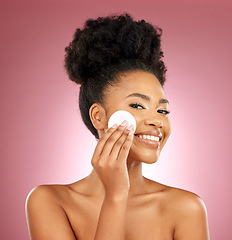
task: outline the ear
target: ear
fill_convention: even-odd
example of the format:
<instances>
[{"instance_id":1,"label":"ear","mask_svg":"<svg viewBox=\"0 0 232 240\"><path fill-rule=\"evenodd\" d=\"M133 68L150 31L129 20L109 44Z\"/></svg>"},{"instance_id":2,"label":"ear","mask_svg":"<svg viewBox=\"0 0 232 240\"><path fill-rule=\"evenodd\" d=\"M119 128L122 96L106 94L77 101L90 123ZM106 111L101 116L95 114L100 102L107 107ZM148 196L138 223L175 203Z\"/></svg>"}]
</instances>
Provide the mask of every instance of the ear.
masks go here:
<instances>
[{"instance_id":1,"label":"ear","mask_svg":"<svg viewBox=\"0 0 232 240\"><path fill-rule=\"evenodd\" d=\"M98 103L94 103L90 108L89 111L89 115L93 125L97 130L103 130L105 129L107 125L107 121L106 114L104 107Z\"/></svg>"}]
</instances>

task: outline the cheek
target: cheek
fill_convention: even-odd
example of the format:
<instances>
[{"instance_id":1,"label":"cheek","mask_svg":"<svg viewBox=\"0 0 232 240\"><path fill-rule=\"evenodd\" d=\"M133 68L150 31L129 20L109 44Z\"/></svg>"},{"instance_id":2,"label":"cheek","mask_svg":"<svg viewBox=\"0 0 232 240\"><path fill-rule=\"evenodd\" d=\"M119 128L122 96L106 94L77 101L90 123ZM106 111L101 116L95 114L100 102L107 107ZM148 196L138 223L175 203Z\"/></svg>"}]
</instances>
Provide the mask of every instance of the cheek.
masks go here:
<instances>
[{"instance_id":1,"label":"cheek","mask_svg":"<svg viewBox=\"0 0 232 240\"><path fill-rule=\"evenodd\" d=\"M136 114L132 112L131 113L134 117L136 121L137 126L144 122L144 120L143 116L138 115L140 114Z\"/></svg>"}]
</instances>

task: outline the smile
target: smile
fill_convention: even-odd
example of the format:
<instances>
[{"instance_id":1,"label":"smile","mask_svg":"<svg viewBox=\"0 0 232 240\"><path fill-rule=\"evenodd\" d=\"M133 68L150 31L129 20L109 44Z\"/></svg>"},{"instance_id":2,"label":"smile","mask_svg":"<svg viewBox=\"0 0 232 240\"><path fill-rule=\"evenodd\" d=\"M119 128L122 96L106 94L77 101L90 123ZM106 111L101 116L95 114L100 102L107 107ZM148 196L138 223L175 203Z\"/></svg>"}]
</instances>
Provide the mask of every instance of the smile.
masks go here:
<instances>
[{"instance_id":1,"label":"smile","mask_svg":"<svg viewBox=\"0 0 232 240\"><path fill-rule=\"evenodd\" d=\"M137 134L139 135L135 135L135 139L141 143L147 146L148 147L153 148L157 149L155 148L160 148L160 142L161 142L160 138L155 136L149 135L145 135Z\"/></svg>"},{"instance_id":2,"label":"smile","mask_svg":"<svg viewBox=\"0 0 232 240\"><path fill-rule=\"evenodd\" d=\"M160 139L161 138L151 135L139 135L141 134L137 135L139 138L146 139L154 141L159 141Z\"/></svg>"}]
</instances>

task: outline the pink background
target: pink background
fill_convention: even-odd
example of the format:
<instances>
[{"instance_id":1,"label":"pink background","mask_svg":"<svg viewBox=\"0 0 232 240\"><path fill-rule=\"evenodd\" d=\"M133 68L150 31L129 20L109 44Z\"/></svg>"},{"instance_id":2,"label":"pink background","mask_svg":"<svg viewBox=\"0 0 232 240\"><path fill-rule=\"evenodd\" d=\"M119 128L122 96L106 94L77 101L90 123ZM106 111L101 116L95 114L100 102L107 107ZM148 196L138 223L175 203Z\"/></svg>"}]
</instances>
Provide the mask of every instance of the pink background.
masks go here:
<instances>
[{"instance_id":1,"label":"pink background","mask_svg":"<svg viewBox=\"0 0 232 240\"><path fill-rule=\"evenodd\" d=\"M207 206L211 239L232 240L231 213L231 201L232 193L230 172L232 167L229 143L232 135L231 126L232 118L231 114L232 90L231 74L232 52L232 3L228 0L175 1L171 0L159 0L77 1L72 0L28 1L6 1L1 1L1 43L0 63L1 69L1 138L0 142L1 154L1 208L0 239L6 240L21 239L29 239L24 207L26 197L30 190L37 185L59 183L64 184L76 181L88 175L92 168L90 161L96 143L94 138L82 123L78 108L78 87L69 80L63 68L64 49L71 39L75 29L81 26L87 18L127 11L137 20L144 18L148 21L163 28L163 49L165 56L164 60L168 67L167 82L165 88L166 95L170 102L170 117L173 129L171 136L162 152L159 160L156 164L144 166L143 172L145 176L163 183L192 191L201 196Z\"/></svg>"}]
</instances>

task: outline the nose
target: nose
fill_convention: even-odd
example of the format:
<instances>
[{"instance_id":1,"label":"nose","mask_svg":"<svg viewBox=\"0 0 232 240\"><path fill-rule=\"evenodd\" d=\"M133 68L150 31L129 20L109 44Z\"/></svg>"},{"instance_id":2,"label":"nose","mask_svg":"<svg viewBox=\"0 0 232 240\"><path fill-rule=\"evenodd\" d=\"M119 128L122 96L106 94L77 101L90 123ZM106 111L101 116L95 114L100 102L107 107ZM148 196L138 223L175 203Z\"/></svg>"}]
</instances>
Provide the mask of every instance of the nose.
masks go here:
<instances>
[{"instance_id":1,"label":"nose","mask_svg":"<svg viewBox=\"0 0 232 240\"><path fill-rule=\"evenodd\" d=\"M144 122L146 125L156 126L158 128L162 128L163 126L163 121L160 116L152 114L151 116L147 116Z\"/></svg>"}]
</instances>

